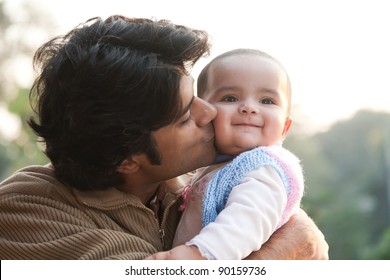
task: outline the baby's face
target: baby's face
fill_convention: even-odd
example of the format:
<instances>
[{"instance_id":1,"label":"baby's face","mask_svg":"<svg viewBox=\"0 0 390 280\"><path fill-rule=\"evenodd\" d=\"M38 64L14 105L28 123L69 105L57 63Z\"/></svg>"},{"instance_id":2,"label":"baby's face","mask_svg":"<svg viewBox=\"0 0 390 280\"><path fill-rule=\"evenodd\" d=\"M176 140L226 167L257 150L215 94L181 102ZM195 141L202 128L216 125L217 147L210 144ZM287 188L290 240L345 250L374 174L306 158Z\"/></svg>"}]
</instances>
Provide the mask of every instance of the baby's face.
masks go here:
<instances>
[{"instance_id":1,"label":"baby's face","mask_svg":"<svg viewBox=\"0 0 390 280\"><path fill-rule=\"evenodd\" d=\"M273 60L255 55L247 54L239 54L216 61L209 70L208 81L204 99L217 107L217 116L214 121L217 151L223 154L235 155L255 147L272 145L285 137L291 124L291 120L288 115L290 100L288 78L284 70Z\"/></svg>"}]
</instances>

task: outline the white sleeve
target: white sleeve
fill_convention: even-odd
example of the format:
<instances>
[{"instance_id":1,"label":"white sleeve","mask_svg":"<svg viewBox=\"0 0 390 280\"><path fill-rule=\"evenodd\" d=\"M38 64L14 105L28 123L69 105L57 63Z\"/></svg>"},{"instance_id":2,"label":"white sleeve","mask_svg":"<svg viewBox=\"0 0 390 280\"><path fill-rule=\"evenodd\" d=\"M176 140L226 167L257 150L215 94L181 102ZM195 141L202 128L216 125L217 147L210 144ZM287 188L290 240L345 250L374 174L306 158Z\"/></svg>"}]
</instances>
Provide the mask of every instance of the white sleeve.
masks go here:
<instances>
[{"instance_id":1,"label":"white sleeve","mask_svg":"<svg viewBox=\"0 0 390 280\"><path fill-rule=\"evenodd\" d=\"M267 241L276 228L280 220L283 211L287 202L287 195L282 182L278 174L272 167L267 166L263 166L245 175L241 183L233 188L230 194L225 208L220 212L215 221L203 228L200 233L187 243L189 245L195 245L209 259L243 259L252 252L260 249L261 245Z\"/></svg>"}]
</instances>

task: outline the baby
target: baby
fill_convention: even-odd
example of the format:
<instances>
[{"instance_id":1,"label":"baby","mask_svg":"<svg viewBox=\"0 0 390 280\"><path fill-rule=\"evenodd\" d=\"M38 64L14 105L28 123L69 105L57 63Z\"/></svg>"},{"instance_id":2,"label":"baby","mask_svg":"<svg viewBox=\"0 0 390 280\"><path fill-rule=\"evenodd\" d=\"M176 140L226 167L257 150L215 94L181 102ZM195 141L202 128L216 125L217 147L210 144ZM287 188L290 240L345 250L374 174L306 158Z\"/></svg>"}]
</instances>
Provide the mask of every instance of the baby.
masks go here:
<instances>
[{"instance_id":1,"label":"baby","mask_svg":"<svg viewBox=\"0 0 390 280\"><path fill-rule=\"evenodd\" d=\"M273 232L285 223L300 205L304 187L303 175L299 159L283 147L282 143L291 127L292 121L290 117L291 97L291 89L289 77L281 63L271 56L258 50L248 49L237 49L222 54L211 61L201 72L198 79L198 96L217 107L217 116L213 123L215 131L215 143L219 155L215 164L196 171L191 184L183 193L183 215L178 227L172 250L155 254L150 259L242 259L258 249L266 242Z\"/></svg>"}]
</instances>

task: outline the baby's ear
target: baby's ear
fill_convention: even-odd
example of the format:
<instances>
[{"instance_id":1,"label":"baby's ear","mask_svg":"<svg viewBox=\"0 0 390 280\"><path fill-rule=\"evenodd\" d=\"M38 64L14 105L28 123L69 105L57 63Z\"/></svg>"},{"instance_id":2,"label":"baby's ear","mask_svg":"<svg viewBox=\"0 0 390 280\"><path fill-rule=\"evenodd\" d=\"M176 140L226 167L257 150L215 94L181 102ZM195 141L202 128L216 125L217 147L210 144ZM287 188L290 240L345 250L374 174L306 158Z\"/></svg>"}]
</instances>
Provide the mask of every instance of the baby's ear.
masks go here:
<instances>
[{"instance_id":1,"label":"baby's ear","mask_svg":"<svg viewBox=\"0 0 390 280\"><path fill-rule=\"evenodd\" d=\"M289 117L287 117L285 123L284 128L282 134L282 139L285 139L292 124L293 120Z\"/></svg>"}]
</instances>

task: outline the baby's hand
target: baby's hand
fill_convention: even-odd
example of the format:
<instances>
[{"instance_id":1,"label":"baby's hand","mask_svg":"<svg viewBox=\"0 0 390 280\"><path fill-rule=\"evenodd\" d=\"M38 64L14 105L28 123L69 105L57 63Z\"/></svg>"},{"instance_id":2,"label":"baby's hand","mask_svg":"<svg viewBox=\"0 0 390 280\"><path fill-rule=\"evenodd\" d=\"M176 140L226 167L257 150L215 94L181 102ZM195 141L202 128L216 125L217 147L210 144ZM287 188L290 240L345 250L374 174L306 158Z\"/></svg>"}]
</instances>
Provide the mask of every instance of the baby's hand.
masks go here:
<instances>
[{"instance_id":1,"label":"baby's hand","mask_svg":"<svg viewBox=\"0 0 390 280\"><path fill-rule=\"evenodd\" d=\"M160 252L154 254L146 258L145 260L206 260L201 254L197 247L195 246L180 245L168 251Z\"/></svg>"}]
</instances>

